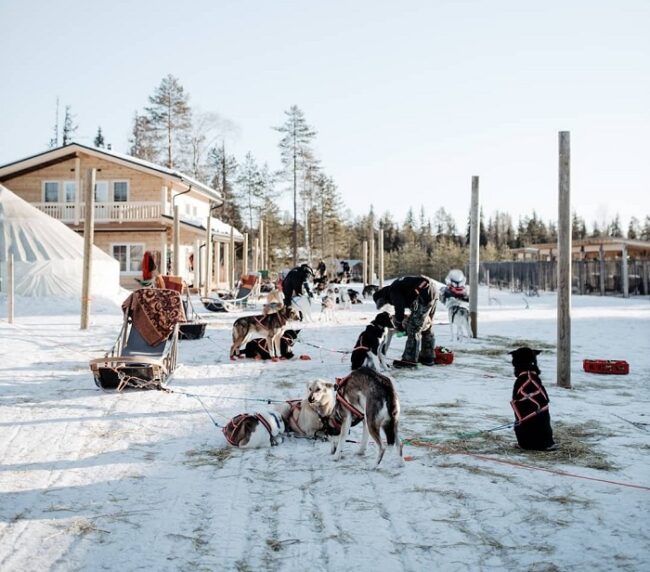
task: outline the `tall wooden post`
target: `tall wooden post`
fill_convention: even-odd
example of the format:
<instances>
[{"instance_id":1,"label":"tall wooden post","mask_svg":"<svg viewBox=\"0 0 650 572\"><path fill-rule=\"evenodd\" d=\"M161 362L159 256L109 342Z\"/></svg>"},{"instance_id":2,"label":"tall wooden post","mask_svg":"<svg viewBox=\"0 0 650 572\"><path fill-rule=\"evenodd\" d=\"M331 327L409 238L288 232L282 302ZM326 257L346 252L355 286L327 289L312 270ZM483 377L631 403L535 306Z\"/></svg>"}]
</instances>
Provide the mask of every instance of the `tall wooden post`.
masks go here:
<instances>
[{"instance_id":1,"label":"tall wooden post","mask_svg":"<svg viewBox=\"0 0 650 572\"><path fill-rule=\"evenodd\" d=\"M229 250L230 252L228 273L229 287L232 291L235 285L235 267L236 257L235 252L234 231L234 227L231 226L230 231L230 246Z\"/></svg>"},{"instance_id":2,"label":"tall wooden post","mask_svg":"<svg viewBox=\"0 0 650 572\"><path fill-rule=\"evenodd\" d=\"M8 323L11 324L14 322L15 301L15 283L14 278L15 274L14 267L14 254L11 252L7 258L8 283L7 298L7 313Z\"/></svg>"},{"instance_id":3,"label":"tall wooden post","mask_svg":"<svg viewBox=\"0 0 650 572\"><path fill-rule=\"evenodd\" d=\"M81 183L82 179L81 174L81 160L78 156L75 160L75 192L74 215L74 224L78 225L80 220L81 202L81 193L82 195Z\"/></svg>"},{"instance_id":4,"label":"tall wooden post","mask_svg":"<svg viewBox=\"0 0 650 572\"><path fill-rule=\"evenodd\" d=\"M255 237L253 244L253 271L256 273L260 271L261 269L259 262L259 237Z\"/></svg>"},{"instance_id":5,"label":"tall wooden post","mask_svg":"<svg viewBox=\"0 0 650 572\"><path fill-rule=\"evenodd\" d=\"M94 193L96 177L96 169L87 169L86 176L85 203L84 238L84 254L81 309L81 324L80 326L82 330L88 329L90 314L90 300L92 268L92 251L94 240Z\"/></svg>"},{"instance_id":6,"label":"tall wooden post","mask_svg":"<svg viewBox=\"0 0 650 572\"><path fill-rule=\"evenodd\" d=\"M627 246L623 243L621 255L622 259L621 277L622 285L622 293L624 298L629 298L629 272L628 261Z\"/></svg>"},{"instance_id":7,"label":"tall wooden post","mask_svg":"<svg viewBox=\"0 0 650 572\"><path fill-rule=\"evenodd\" d=\"M564 388L571 388L571 282L571 257L572 235L570 189L570 133L562 130L559 134L559 200L558 223L558 283L557 306L557 385Z\"/></svg>"},{"instance_id":8,"label":"tall wooden post","mask_svg":"<svg viewBox=\"0 0 650 572\"><path fill-rule=\"evenodd\" d=\"M176 277L180 275L180 229L179 206L174 204L173 213L173 250L174 248L173 257L173 273Z\"/></svg>"},{"instance_id":9,"label":"tall wooden post","mask_svg":"<svg viewBox=\"0 0 650 572\"><path fill-rule=\"evenodd\" d=\"M379 270L378 283L379 288L383 288L384 278L384 231L382 227L379 230L378 242L379 258Z\"/></svg>"},{"instance_id":10,"label":"tall wooden post","mask_svg":"<svg viewBox=\"0 0 650 572\"><path fill-rule=\"evenodd\" d=\"M247 275L249 270L248 265L249 236L248 233L244 233L243 249L242 262L242 274Z\"/></svg>"},{"instance_id":11,"label":"tall wooden post","mask_svg":"<svg viewBox=\"0 0 650 572\"><path fill-rule=\"evenodd\" d=\"M363 259L362 264L363 283L365 287L365 285L369 284L368 279L368 241L364 240L362 244Z\"/></svg>"},{"instance_id":12,"label":"tall wooden post","mask_svg":"<svg viewBox=\"0 0 650 572\"><path fill-rule=\"evenodd\" d=\"M599 279L599 283L600 295L603 296L605 295L605 285L606 275L605 277L606 269L604 253L604 247L601 242L599 250L599 273L600 271Z\"/></svg>"},{"instance_id":13,"label":"tall wooden post","mask_svg":"<svg viewBox=\"0 0 650 572\"><path fill-rule=\"evenodd\" d=\"M265 267L264 253L265 249L264 230L264 223L263 219L260 219L258 229L259 246L260 254L259 253L260 261L260 266L259 270L267 269Z\"/></svg>"},{"instance_id":14,"label":"tall wooden post","mask_svg":"<svg viewBox=\"0 0 650 572\"><path fill-rule=\"evenodd\" d=\"M375 284L375 246L374 229L372 229L370 238L369 243L369 261L368 284Z\"/></svg>"},{"instance_id":15,"label":"tall wooden post","mask_svg":"<svg viewBox=\"0 0 650 572\"><path fill-rule=\"evenodd\" d=\"M478 318L477 314L478 300L479 253L479 176L472 176L470 220L470 260L469 265L470 303L470 320L473 338L476 338L478 334Z\"/></svg>"},{"instance_id":16,"label":"tall wooden post","mask_svg":"<svg viewBox=\"0 0 650 572\"><path fill-rule=\"evenodd\" d=\"M200 240L195 240L193 250L193 275L192 279L194 288L196 288L199 293L200 291L200 287L201 275L200 271L201 267L201 261Z\"/></svg>"},{"instance_id":17,"label":"tall wooden post","mask_svg":"<svg viewBox=\"0 0 650 572\"><path fill-rule=\"evenodd\" d=\"M204 294L205 297L209 297L212 289L212 257L213 247L211 227L211 215L208 214L206 225L206 250L205 257L206 255L205 271Z\"/></svg>"},{"instance_id":18,"label":"tall wooden post","mask_svg":"<svg viewBox=\"0 0 650 572\"><path fill-rule=\"evenodd\" d=\"M221 288L221 282L225 282L223 275L222 268L224 268L224 265L227 260L227 255L225 246L225 243L217 242L214 245L214 255L215 275L215 279L217 288Z\"/></svg>"}]
</instances>

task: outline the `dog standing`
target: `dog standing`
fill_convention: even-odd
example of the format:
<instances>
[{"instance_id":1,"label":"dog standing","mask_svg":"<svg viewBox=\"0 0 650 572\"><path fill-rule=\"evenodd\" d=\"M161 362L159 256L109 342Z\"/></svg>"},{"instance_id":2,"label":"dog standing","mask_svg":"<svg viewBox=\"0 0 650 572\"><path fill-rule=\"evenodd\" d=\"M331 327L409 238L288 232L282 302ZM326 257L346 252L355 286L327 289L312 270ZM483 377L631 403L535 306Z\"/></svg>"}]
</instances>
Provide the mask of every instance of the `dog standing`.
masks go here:
<instances>
[{"instance_id":1,"label":"dog standing","mask_svg":"<svg viewBox=\"0 0 650 572\"><path fill-rule=\"evenodd\" d=\"M374 294L379 289L377 285L369 284L365 286L364 287L362 291L362 295L364 299L371 298Z\"/></svg>"},{"instance_id":2,"label":"dog standing","mask_svg":"<svg viewBox=\"0 0 650 572\"><path fill-rule=\"evenodd\" d=\"M283 333L286 329L290 320L295 316L295 311L290 307L284 307L277 312L264 315L246 316L238 318L233 325L232 337L233 341L230 350L230 358L234 359L240 355L241 347L244 344L255 334L266 338L267 342L272 357L279 357L280 353L280 339Z\"/></svg>"},{"instance_id":3,"label":"dog standing","mask_svg":"<svg viewBox=\"0 0 650 572\"><path fill-rule=\"evenodd\" d=\"M392 318L389 313L384 311L378 314L374 318L360 335L357 340L351 355L351 369L356 370L363 366L369 367L373 369L386 371L388 366L385 360L385 345L389 329L393 328Z\"/></svg>"},{"instance_id":4,"label":"dog standing","mask_svg":"<svg viewBox=\"0 0 650 572\"><path fill-rule=\"evenodd\" d=\"M468 339L472 337L469 309L467 305L457 298L451 297L446 300L445 304L447 308L451 339L460 341L464 339Z\"/></svg>"},{"instance_id":5,"label":"dog standing","mask_svg":"<svg viewBox=\"0 0 650 572\"><path fill-rule=\"evenodd\" d=\"M336 304L334 298L328 294L321 299L321 321L330 321L333 319L333 315Z\"/></svg>"},{"instance_id":6,"label":"dog standing","mask_svg":"<svg viewBox=\"0 0 650 572\"><path fill-rule=\"evenodd\" d=\"M294 308L300 315L300 321L313 322L311 307L311 296L301 295L303 296L294 296L291 301L291 304Z\"/></svg>"},{"instance_id":7,"label":"dog standing","mask_svg":"<svg viewBox=\"0 0 650 572\"><path fill-rule=\"evenodd\" d=\"M285 430L285 425L282 417L274 411L267 411L255 413L245 413L235 416L223 429L224 435L228 443L232 446L242 448L256 448L274 446L282 442L282 435Z\"/></svg>"},{"instance_id":8,"label":"dog standing","mask_svg":"<svg viewBox=\"0 0 650 572\"><path fill-rule=\"evenodd\" d=\"M549 398L539 376L540 372L537 362L537 357L542 351L526 347L521 347L510 353L516 379L513 389L511 405L515 413L515 434L520 448L528 450L550 450L555 448L549 413Z\"/></svg>"},{"instance_id":9,"label":"dog standing","mask_svg":"<svg viewBox=\"0 0 650 572\"><path fill-rule=\"evenodd\" d=\"M337 382L335 386L336 396L336 404L329 419L332 424L340 423L339 437L332 439L332 453L336 461L340 460L345 440L353 423L363 422L363 434L357 454L364 455L369 436L373 437L378 449L375 468L379 466L386 450L381 438L382 428L389 446L393 447L399 459L399 463L403 465L402 447L398 432L400 408L398 396L390 379L370 368L361 367Z\"/></svg>"},{"instance_id":10,"label":"dog standing","mask_svg":"<svg viewBox=\"0 0 650 572\"><path fill-rule=\"evenodd\" d=\"M268 345L267 338L257 338L248 342L244 349L244 355L248 358L267 360L272 358ZM292 350L300 330L287 329L281 336L280 341L280 359L291 359L295 356Z\"/></svg>"}]
</instances>

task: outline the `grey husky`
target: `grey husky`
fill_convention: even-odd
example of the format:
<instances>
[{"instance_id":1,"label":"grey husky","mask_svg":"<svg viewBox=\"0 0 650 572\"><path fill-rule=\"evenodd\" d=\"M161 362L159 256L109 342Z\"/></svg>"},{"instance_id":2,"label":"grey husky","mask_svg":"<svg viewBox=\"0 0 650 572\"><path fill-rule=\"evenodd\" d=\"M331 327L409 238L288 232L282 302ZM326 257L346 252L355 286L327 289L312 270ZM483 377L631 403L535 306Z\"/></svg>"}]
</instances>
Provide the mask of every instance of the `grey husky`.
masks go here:
<instances>
[{"instance_id":1,"label":"grey husky","mask_svg":"<svg viewBox=\"0 0 650 572\"><path fill-rule=\"evenodd\" d=\"M399 399L392 382L389 378L368 367L360 367L344 378L337 380L335 387L336 403L329 419L330 425L339 436L332 440L332 453L336 462L341 458L343 447L351 425L363 421L363 434L357 454L364 455L369 436L375 441L378 451L375 467L379 466L386 450L381 438L382 428L389 447L393 447L399 459L399 465L403 464L402 447L398 432L400 408Z\"/></svg>"}]
</instances>

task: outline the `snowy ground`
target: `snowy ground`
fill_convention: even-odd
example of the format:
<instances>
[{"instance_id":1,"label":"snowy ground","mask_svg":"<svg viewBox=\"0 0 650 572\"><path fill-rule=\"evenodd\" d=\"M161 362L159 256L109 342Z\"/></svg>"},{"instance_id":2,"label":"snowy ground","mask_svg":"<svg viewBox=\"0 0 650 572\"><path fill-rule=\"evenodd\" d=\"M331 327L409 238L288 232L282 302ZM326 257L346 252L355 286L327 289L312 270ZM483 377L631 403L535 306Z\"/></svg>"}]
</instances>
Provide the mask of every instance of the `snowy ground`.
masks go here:
<instances>
[{"instance_id":1,"label":"snowy ground","mask_svg":"<svg viewBox=\"0 0 650 572\"><path fill-rule=\"evenodd\" d=\"M112 345L122 319L117 304L95 305L91 330L80 332L77 302L18 300L16 325L0 324L0 570L344 570L649 570L650 442L650 299L573 297L572 391L555 386L555 296L529 298L503 291L480 292L479 340L451 343L444 308L436 316L437 343L456 351L454 364L392 373L402 404L402 438L432 438L431 447L404 446L410 460L400 469L387 457L379 470L370 470L375 454L373 445L363 459L353 454L355 445L349 443L341 463L332 462L327 443L290 438L273 449L246 451L229 449L196 398L160 392L105 393L95 388L87 363ZM336 314L336 322L304 324L297 353L310 355L312 360L269 363L227 360L231 325L236 315L211 314L206 339L181 342L178 367L171 388L198 394L219 423L244 410L267 407L263 399L301 398L307 381L320 376L331 380L349 371L349 356L331 350L349 351L375 310L368 302ZM513 379L507 351L525 343L544 350L540 358L543 379L551 397L551 413L560 451L534 454L518 451L511 428L460 440L458 433L491 428L512 420L509 400ZM632 368L629 376L600 376L582 372L582 358L626 359ZM394 339L390 357L397 357L405 340ZM0 316L6 316L6 300L0 299ZM349 437L356 440L362 431L356 426Z\"/></svg>"}]
</instances>

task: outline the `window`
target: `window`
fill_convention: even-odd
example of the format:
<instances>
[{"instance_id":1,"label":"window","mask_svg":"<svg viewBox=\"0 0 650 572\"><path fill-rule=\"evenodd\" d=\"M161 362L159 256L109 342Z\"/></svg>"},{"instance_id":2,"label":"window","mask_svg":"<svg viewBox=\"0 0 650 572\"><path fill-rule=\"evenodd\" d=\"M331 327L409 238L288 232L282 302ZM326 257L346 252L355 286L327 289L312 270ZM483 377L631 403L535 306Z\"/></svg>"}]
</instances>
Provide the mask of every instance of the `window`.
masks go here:
<instances>
[{"instance_id":1,"label":"window","mask_svg":"<svg viewBox=\"0 0 650 572\"><path fill-rule=\"evenodd\" d=\"M44 184L44 202L56 203L59 202L59 181L45 181Z\"/></svg>"},{"instance_id":2,"label":"window","mask_svg":"<svg viewBox=\"0 0 650 572\"><path fill-rule=\"evenodd\" d=\"M112 246L113 257L120 263L120 272L131 273L133 274L141 271L141 266L144 253L144 244L116 244Z\"/></svg>"},{"instance_id":3,"label":"window","mask_svg":"<svg viewBox=\"0 0 650 572\"><path fill-rule=\"evenodd\" d=\"M126 202L128 199L128 181L113 181L113 202Z\"/></svg>"},{"instance_id":4,"label":"window","mask_svg":"<svg viewBox=\"0 0 650 572\"><path fill-rule=\"evenodd\" d=\"M95 188L95 202L108 202L109 199L108 194L108 190L109 190L107 181L96 181Z\"/></svg>"},{"instance_id":5,"label":"window","mask_svg":"<svg viewBox=\"0 0 650 572\"><path fill-rule=\"evenodd\" d=\"M76 185L75 181L66 181L63 183L64 187L65 203L74 203L76 200Z\"/></svg>"}]
</instances>

